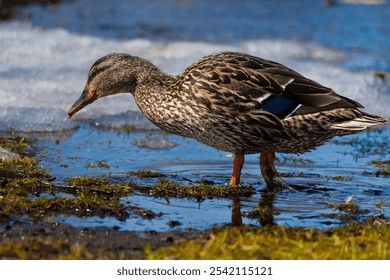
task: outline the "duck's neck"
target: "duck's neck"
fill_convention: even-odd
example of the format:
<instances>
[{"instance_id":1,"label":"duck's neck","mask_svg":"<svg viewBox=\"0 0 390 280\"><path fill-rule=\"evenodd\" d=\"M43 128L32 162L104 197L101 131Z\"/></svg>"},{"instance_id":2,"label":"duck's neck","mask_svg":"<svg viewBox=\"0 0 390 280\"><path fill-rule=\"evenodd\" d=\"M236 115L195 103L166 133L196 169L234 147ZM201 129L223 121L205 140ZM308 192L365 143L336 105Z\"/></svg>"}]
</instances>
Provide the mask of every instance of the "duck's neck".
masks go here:
<instances>
[{"instance_id":1,"label":"duck's neck","mask_svg":"<svg viewBox=\"0 0 390 280\"><path fill-rule=\"evenodd\" d=\"M166 127L162 127L167 121L169 122L171 110L176 110L175 105L178 92L176 85L176 76L169 75L163 72L151 63L142 69L137 77L137 85L134 93L134 97L137 105L144 115L152 122L161 128L166 129Z\"/></svg>"},{"instance_id":2,"label":"duck's neck","mask_svg":"<svg viewBox=\"0 0 390 280\"><path fill-rule=\"evenodd\" d=\"M144 102L148 103L153 100L157 102L161 102L168 99L176 80L176 77L165 73L152 64L148 67L146 67L139 72L137 76L137 84L136 88L134 92L134 96L136 101L141 108Z\"/></svg>"}]
</instances>

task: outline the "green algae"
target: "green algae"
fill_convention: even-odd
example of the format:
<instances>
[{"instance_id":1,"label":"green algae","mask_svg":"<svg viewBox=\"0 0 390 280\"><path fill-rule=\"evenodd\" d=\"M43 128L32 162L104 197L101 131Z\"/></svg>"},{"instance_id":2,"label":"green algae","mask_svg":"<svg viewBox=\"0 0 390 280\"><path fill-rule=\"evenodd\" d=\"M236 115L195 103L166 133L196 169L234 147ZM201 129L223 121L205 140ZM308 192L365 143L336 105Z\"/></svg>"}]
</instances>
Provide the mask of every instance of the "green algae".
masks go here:
<instances>
[{"instance_id":1,"label":"green algae","mask_svg":"<svg viewBox=\"0 0 390 280\"><path fill-rule=\"evenodd\" d=\"M124 173L127 175L135 176L141 178L152 178L165 177L165 175L159 172L156 172L148 170L141 170L137 171L131 171Z\"/></svg>"},{"instance_id":2,"label":"green algae","mask_svg":"<svg viewBox=\"0 0 390 280\"><path fill-rule=\"evenodd\" d=\"M160 212L158 213L156 213L149 209L144 209L138 206L129 206L128 209L132 211L135 214L139 216L143 219L147 220L151 220L157 217L160 217L164 214Z\"/></svg>"},{"instance_id":3,"label":"green algae","mask_svg":"<svg viewBox=\"0 0 390 280\"><path fill-rule=\"evenodd\" d=\"M0 176L4 178L26 178L37 179L35 178L46 179L53 177L42 168L37 168L38 162L33 159L25 157L27 158L20 158L9 160L0 160Z\"/></svg>"},{"instance_id":4,"label":"green algae","mask_svg":"<svg viewBox=\"0 0 390 280\"><path fill-rule=\"evenodd\" d=\"M274 215L278 215L279 213L278 211L272 208L265 205L258 205L258 206L254 208L254 210L242 213L242 216L251 219L256 219L260 221L266 220L273 216Z\"/></svg>"},{"instance_id":5,"label":"green algae","mask_svg":"<svg viewBox=\"0 0 390 280\"><path fill-rule=\"evenodd\" d=\"M19 153L20 154L25 152L32 144L27 141L24 136L15 136L12 132L10 137L2 138L0 138L0 147L2 147L15 153Z\"/></svg>"},{"instance_id":6,"label":"green algae","mask_svg":"<svg viewBox=\"0 0 390 280\"><path fill-rule=\"evenodd\" d=\"M68 187L77 189L80 192L86 194L86 193L91 194L104 194L117 197L118 198L125 196L133 195L134 187L128 184L115 184L109 183L107 179L101 178L81 176L82 177L74 177L67 179Z\"/></svg>"},{"instance_id":7,"label":"green algae","mask_svg":"<svg viewBox=\"0 0 390 280\"><path fill-rule=\"evenodd\" d=\"M372 162L375 166L379 168L375 173L376 176L380 176L381 175L386 176L390 176L390 160L383 161L381 160L374 160L376 161L372 161Z\"/></svg>"},{"instance_id":8,"label":"green algae","mask_svg":"<svg viewBox=\"0 0 390 280\"><path fill-rule=\"evenodd\" d=\"M344 259L348 260L359 259L368 259L383 260L390 259L390 231L387 225L374 226L368 225L349 225L349 226L323 231L315 229L289 228L278 226L261 228L257 229L248 227L234 227L216 230L210 234L209 238L201 238L177 243L169 247L152 251L149 247L145 247L145 259L222 259L226 260L235 259L264 259L275 260L279 259L290 260L315 260Z\"/></svg>"},{"instance_id":9,"label":"green algae","mask_svg":"<svg viewBox=\"0 0 390 280\"><path fill-rule=\"evenodd\" d=\"M336 203L338 204L328 203L326 204L328 207L333 208L342 212L344 212L352 215L356 215L369 213L370 212L366 209L360 209L359 205L356 204L352 202L352 197L350 197L343 203Z\"/></svg>"},{"instance_id":10,"label":"green algae","mask_svg":"<svg viewBox=\"0 0 390 280\"><path fill-rule=\"evenodd\" d=\"M69 179L69 185L59 185L51 182L53 177L43 169L38 167L38 163L34 160L29 158L19 158L21 159L7 160L0 161L0 173L2 178L0 192L0 217L6 218L10 218L16 215L27 215L33 219L40 219L49 215L62 214L81 216L87 215L110 216L115 216L121 219L127 218L126 207L120 203L120 198L125 195L131 195L134 191L129 185L108 184L105 180L93 178L75 178ZM73 196L64 196L63 193L69 193Z\"/></svg>"},{"instance_id":11,"label":"green algae","mask_svg":"<svg viewBox=\"0 0 390 280\"><path fill-rule=\"evenodd\" d=\"M382 137L378 137L378 134L381 134L383 129L382 128L378 128L374 129L369 129L365 132L367 137L356 136L352 136L332 141L337 144L352 146L353 150L351 153L356 160L363 157L372 156L379 156L383 157L389 155L390 153L389 139L386 136Z\"/></svg>"},{"instance_id":12,"label":"green algae","mask_svg":"<svg viewBox=\"0 0 390 280\"><path fill-rule=\"evenodd\" d=\"M353 179L353 177L351 176L344 176L338 175L340 176L335 176L329 177L334 180L339 181L351 182Z\"/></svg>"},{"instance_id":13,"label":"green algae","mask_svg":"<svg viewBox=\"0 0 390 280\"><path fill-rule=\"evenodd\" d=\"M48 188L41 182L52 179L51 175L44 170L37 167L37 163L35 160L28 158L18 158L11 160L0 160L0 218L8 218L14 215L23 215L28 211L30 202L29 195L40 192Z\"/></svg>"},{"instance_id":14,"label":"green algae","mask_svg":"<svg viewBox=\"0 0 390 280\"><path fill-rule=\"evenodd\" d=\"M309 159L305 159L301 157L297 157L281 155L281 159L277 158L276 162L280 162L281 165L283 165L287 163L291 163L294 165L299 165L304 166L311 165L315 163L314 161Z\"/></svg>"},{"instance_id":15,"label":"green algae","mask_svg":"<svg viewBox=\"0 0 390 280\"><path fill-rule=\"evenodd\" d=\"M100 160L102 161L94 162L88 162L85 167L87 169L110 169L110 165L108 163L107 165L107 160Z\"/></svg>"},{"instance_id":16,"label":"green algae","mask_svg":"<svg viewBox=\"0 0 390 280\"><path fill-rule=\"evenodd\" d=\"M109 216L122 220L128 218L130 211L144 219L152 219L160 214L131 205L125 205L121 202L121 198L131 196L136 192L146 195L161 198L167 198L171 197L193 199L200 201L210 198L249 196L256 192L252 187L232 188L225 186L211 186L202 181L198 185L188 186L178 184L164 178L158 180L157 185L147 186L142 186L126 184L113 184L105 177L75 177L66 179L64 184L53 183L55 179L34 160L30 158L21 158L11 160L1 160L0 165L1 184L0 193L0 218L7 219L12 217L26 215L34 220L42 219L51 215L98 216L102 217ZM162 174L148 171L133 172L134 176L147 177L162 177Z\"/></svg>"},{"instance_id":17,"label":"green algae","mask_svg":"<svg viewBox=\"0 0 390 280\"><path fill-rule=\"evenodd\" d=\"M117 134L118 136L122 134L122 133L126 135L130 135L132 130L130 126L125 126L122 128L117 130Z\"/></svg>"},{"instance_id":18,"label":"green algae","mask_svg":"<svg viewBox=\"0 0 390 280\"><path fill-rule=\"evenodd\" d=\"M163 178L158 181L157 185L152 188L153 196L158 197L167 197L182 198L195 199L199 201L203 201L207 198L221 198L244 197L252 196L255 192L255 188L249 186L245 187L214 186L208 184L202 181L197 185L191 186L184 186L169 180Z\"/></svg>"}]
</instances>

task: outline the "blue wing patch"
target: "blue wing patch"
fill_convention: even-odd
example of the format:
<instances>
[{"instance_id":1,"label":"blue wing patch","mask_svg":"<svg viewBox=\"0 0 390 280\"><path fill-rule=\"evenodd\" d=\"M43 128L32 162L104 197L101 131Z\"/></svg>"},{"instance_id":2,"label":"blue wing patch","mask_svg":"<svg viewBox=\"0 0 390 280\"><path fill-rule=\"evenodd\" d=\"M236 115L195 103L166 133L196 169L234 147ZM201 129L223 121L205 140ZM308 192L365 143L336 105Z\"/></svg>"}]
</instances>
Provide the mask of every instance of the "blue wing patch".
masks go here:
<instances>
[{"instance_id":1,"label":"blue wing patch","mask_svg":"<svg viewBox=\"0 0 390 280\"><path fill-rule=\"evenodd\" d=\"M296 111L301 105L301 104L295 101L291 100L279 95L273 95L268 98L262 102L262 109L273 114L279 118L281 119L285 119L286 118Z\"/></svg>"}]
</instances>

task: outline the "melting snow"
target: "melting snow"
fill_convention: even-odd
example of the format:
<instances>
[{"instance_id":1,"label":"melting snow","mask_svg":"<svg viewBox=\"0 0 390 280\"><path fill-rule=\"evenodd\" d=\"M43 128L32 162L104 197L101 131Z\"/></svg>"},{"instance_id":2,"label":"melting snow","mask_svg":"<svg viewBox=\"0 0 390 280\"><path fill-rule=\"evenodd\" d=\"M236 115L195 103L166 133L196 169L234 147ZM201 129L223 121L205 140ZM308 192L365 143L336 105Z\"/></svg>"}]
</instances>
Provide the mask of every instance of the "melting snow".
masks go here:
<instances>
[{"instance_id":1,"label":"melting snow","mask_svg":"<svg viewBox=\"0 0 390 280\"><path fill-rule=\"evenodd\" d=\"M375 77L372 72L352 72L340 66L339 61L348 59L347 55L335 50L312 44L285 40L258 40L244 41L239 44L221 44L185 41L166 43L141 39L121 40L113 40L75 34L62 29L45 29L34 27L28 24L15 21L0 24L0 118L0 130L35 131L57 131L76 128L79 121L96 120L113 126L129 124L140 119L137 108L130 93L103 98L85 108L70 121L67 117L67 110L79 96L85 84L88 71L94 61L109 52L125 52L149 59L166 72L173 74L179 73L192 62L204 55L219 51L229 50L246 52L283 63L312 79L332 88L338 93L354 99L363 104L370 113L390 116L388 108L390 100L388 79L383 81Z\"/></svg>"}]
</instances>

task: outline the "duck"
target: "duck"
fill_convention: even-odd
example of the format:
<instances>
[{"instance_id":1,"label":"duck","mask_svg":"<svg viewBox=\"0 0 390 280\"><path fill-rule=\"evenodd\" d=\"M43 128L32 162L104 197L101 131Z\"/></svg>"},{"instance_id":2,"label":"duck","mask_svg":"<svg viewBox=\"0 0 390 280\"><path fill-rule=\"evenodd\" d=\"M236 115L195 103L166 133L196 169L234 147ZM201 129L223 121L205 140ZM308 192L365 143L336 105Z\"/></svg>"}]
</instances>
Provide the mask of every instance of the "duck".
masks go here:
<instances>
[{"instance_id":1,"label":"duck","mask_svg":"<svg viewBox=\"0 0 390 280\"><path fill-rule=\"evenodd\" d=\"M194 139L213 148L230 153L234 156L232 173L229 186L234 187L241 186L241 174L246 154L260 154L259 161L260 170L267 187L272 190L291 187L282 178L275 166L276 153L302 154L319 146L333 137L357 133L374 126L386 123L389 119L364 112L360 103L338 94L330 88L308 78L282 64L246 53L225 51L204 56L177 75L171 75L164 72L147 59L124 53L110 53L97 60L90 68L86 85L80 96L68 111L69 118L82 109L96 100L106 96L122 93L131 93L138 107L148 120L166 132Z\"/></svg>"}]
</instances>

